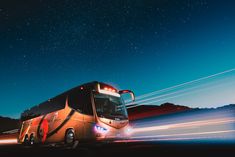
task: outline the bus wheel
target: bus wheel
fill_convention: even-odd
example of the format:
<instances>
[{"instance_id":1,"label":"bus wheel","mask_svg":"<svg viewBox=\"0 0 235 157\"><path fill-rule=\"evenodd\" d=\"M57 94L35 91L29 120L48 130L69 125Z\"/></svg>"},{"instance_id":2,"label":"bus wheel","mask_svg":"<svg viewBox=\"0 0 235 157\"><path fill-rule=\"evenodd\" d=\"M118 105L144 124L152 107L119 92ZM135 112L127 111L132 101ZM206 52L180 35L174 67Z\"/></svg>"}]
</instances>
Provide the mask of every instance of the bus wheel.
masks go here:
<instances>
[{"instance_id":1,"label":"bus wheel","mask_svg":"<svg viewBox=\"0 0 235 157\"><path fill-rule=\"evenodd\" d=\"M29 139L27 134L26 133L23 143L26 147L29 143Z\"/></svg>"},{"instance_id":2,"label":"bus wheel","mask_svg":"<svg viewBox=\"0 0 235 157\"><path fill-rule=\"evenodd\" d=\"M66 131L65 138L65 143L67 147L68 145L68 147L73 149L77 147L78 141L75 140L75 134L73 129L69 129Z\"/></svg>"},{"instance_id":3,"label":"bus wheel","mask_svg":"<svg viewBox=\"0 0 235 157\"><path fill-rule=\"evenodd\" d=\"M35 135L31 134L29 140L29 145L32 145L30 146L34 145L34 136Z\"/></svg>"}]
</instances>

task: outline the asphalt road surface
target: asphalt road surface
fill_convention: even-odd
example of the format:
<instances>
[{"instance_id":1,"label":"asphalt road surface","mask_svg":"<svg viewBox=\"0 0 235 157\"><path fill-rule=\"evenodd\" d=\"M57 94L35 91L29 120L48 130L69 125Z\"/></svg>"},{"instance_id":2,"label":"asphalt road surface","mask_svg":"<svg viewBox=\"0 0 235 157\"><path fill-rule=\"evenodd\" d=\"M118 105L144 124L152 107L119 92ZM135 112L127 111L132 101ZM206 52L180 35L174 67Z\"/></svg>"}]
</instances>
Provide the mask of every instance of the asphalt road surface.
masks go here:
<instances>
[{"instance_id":1,"label":"asphalt road surface","mask_svg":"<svg viewBox=\"0 0 235 157\"><path fill-rule=\"evenodd\" d=\"M144 157L151 156L162 156L164 157L169 156L173 156L188 157L195 156L199 157L206 156L210 157L217 156L225 157L230 156L234 156L235 152L235 143L226 144L224 143L214 143L210 144L206 143L171 143L167 142L157 143L151 143L144 142L140 143L122 143L108 144L96 146L79 146L75 149L67 149L63 147L46 147L38 146L33 148L31 147L26 147L19 144L15 145L4 145L0 146L0 157L21 156L23 157L28 156L37 157L54 156L58 157L59 156L69 157L70 156L100 156L102 157L107 156L117 156L121 157L126 156L140 156Z\"/></svg>"}]
</instances>

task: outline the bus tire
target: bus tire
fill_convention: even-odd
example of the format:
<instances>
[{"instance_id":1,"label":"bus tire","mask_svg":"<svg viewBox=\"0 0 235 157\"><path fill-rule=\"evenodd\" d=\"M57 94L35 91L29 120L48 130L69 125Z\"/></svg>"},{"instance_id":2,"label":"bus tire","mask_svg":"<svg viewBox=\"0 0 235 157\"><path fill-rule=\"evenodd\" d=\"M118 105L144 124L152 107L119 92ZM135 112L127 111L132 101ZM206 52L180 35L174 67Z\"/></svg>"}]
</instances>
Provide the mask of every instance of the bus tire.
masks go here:
<instances>
[{"instance_id":1,"label":"bus tire","mask_svg":"<svg viewBox=\"0 0 235 157\"><path fill-rule=\"evenodd\" d=\"M73 149L77 147L78 143L79 142L75 140L75 134L73 129L68 129L65 134L65 143L68 148L72 148Z\"/></svg>"},{"instance_id":2,"label":"bus tire","mask_svg":"<svg viewBox=\"0 0 235 157\"><path fill-rule=\"evenodd\" d=\"M26 134L24 138L23 145L28 146L29 142L29 138L27 134Z\"/></svg>"},{"instance_id":3,"label":"bus tire","mask_svg":"<svg viewBox=\"0 0 235 157\"><path fill-rule=\"evenodd\" d=\"M35 135L31 134L29 140L29 145L32 146L34 145L34 140L35 142L34 136Z\"/></svg>"}]
</instances>

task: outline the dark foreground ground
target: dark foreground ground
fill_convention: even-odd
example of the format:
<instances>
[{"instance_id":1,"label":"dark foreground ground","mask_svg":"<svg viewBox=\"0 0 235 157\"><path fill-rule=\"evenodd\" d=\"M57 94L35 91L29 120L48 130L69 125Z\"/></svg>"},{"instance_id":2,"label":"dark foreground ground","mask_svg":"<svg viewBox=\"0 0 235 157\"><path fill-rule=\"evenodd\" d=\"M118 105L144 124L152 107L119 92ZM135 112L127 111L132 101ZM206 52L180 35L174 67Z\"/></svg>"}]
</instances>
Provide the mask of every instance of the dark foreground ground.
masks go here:
<instances>
[{"instance_id":1,"label":"dark foreground ground","mask_svg":"<svg viewBox=\"0 0 235 157\"><path fill-rule=\"evenodd\" d=\"M116 144L111 144L93 147L87 146L81 146L75 149L71 149L47 147L37 147L33 148L25 147L18 145L0 146L0 157L19 156L25 157L26 156L39 157L54 156L58 157L62 156L64 157L77 156L81 157L82 156L91 156L95 157L100 156L102 157L107 156L117 156L121 157L126 156L140 156L144 157L151 156L158 157L160 156L165 157L169 156L174 157L178 156L181 157L188 157L195 156L200 157L204 156L211 157L218 156L222 157L235 156L235 144L215 144L195 143L193 144L181 143L130 143L126 144L122 143Z\"/></svg>"}]
</instances>

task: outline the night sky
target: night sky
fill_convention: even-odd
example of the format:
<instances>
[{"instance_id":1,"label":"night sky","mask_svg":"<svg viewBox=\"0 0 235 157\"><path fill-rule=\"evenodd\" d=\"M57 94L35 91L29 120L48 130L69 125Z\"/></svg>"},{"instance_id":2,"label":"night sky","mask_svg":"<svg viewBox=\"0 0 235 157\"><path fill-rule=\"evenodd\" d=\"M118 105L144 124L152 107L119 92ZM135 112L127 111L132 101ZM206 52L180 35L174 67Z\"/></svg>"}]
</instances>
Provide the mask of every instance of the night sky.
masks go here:
<instances>
[{"instance_id":1,"label":"night sky","mask_svg":"<svg viewBox=\"0 0 235 157\"><path fill-rule=\"evenodd\" d=\"M0 96L1 102L0 115L5 116L18 117L23 110L30 107L73 87L85 82L96 80L108 83L122 89L132 89L138 95L164 88L209 75L235 67L235 1L231 0L138 0L112 0L108 1L98 0L91 1L67 0L0 0L0 70L1 74L0 81Z\"/></svg>"}]
</instances>

